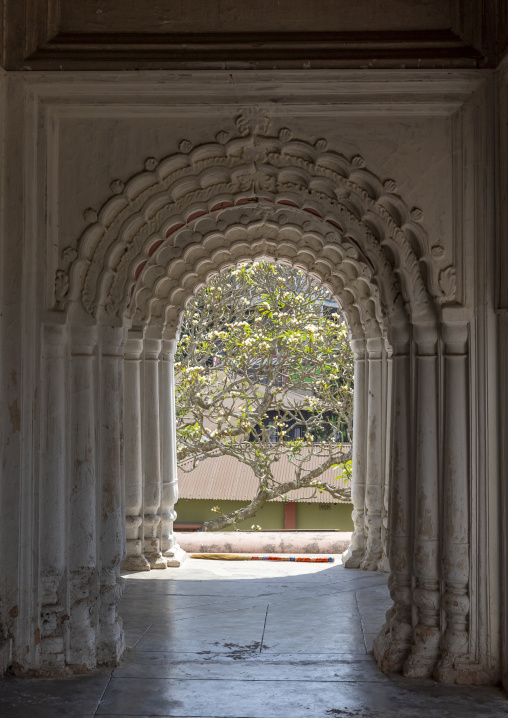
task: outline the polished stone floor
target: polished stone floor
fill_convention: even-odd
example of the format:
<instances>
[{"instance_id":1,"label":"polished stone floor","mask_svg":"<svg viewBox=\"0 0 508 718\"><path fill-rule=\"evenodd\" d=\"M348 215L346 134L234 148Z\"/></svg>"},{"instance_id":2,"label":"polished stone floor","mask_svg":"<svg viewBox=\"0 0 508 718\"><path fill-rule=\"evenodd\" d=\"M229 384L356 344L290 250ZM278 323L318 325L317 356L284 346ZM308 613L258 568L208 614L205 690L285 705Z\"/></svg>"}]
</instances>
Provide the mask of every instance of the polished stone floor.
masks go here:
<instances>
[{"instance_id":1,"label":"polished stone floor","mask_svg":"<svg viewBox=\"0 0 508 718\"><path fill-rule=\"evenodd\" d=\"M344 569L339 563L329 564L218 562L190 559L179 569L126 575L126 586L122 606L128 649L119 667L87 676L59 679L6 679L0 682L0 718L87 718L108 716L118 718L275 718L471 718L508 716L508 702L497 689L445 687L431 681L417 682L382 675L369 654L375 634L390 603L384 575Z\"/></svg>"}]
</instances>

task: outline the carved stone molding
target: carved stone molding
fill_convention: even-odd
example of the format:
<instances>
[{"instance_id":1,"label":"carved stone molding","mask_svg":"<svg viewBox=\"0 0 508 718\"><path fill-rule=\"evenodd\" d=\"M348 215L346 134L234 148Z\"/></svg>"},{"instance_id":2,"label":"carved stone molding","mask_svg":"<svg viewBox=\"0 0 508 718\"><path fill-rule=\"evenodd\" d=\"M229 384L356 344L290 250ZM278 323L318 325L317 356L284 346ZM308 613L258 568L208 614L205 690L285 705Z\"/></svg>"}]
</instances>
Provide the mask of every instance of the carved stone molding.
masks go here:
<instances>
[{"instance_id":1,"label":"carved stone molding","mask_svg":"<svg viewBox=\"0 0 508 718\"><path fill-rule=\"evenodd\" d=\"M216 141L193 147L187 140L180 143L180 152L158 162L152 157L145 164L146 170L124 183L115 180L113 194L95 215L87 214L88 225L79 242L77 258L70 270L69 300L81 303L88 313L96 317L101 306L109 318L120 320L151 257L163 246L174 244L178 230L196 231L197 220L209 219L206 232L228 225L223 210L243 207L247 221L256 207L281 207L321 223L320 236L334 234L338 243L348 242L351 253L358 252L364 264L362 275L378 287L383 283L386 306L405 306L411 317L433 316L435 303L442 300L443 292L452 292L449 280L440 286L438 270L423 227L421 210L408 207L397 193L394 180L383 180L367 169L365 159L357 155L350 159L330 148L325 140L310 141L296 138L290 129L284 128L275 135L269 134L271 121L262 107L253 106L237 117L237 134L233 136L223 130L216 134ZM55 302L56 309L65 309L67 302Z\"/></svg>"},{"instance_id":2,"label":"carved stone molding","mask_svg":"<svg viewBox=\"0 0 508 718\"><path fill-rule=\"evenodd\" d=\"M312 6L303 0L283 0L276 4L261 0L254 6L246 0L236 0L234 7L218 4L212 7L204 0L181 4L159 3L142 0L132 3L111 0L105 5L97 0L65 0L42 0L36 3L25 0L3 0L0 38L1 64L8 69L146 69L193 66L206 67L219 62L227 68L241 63L250 67L269 63L269 67L308 66L362 68L368 67L474 67L494 64L506 44L504 15L495 8L501 1L472 3L461 0L451 4L436 0L428 0L424 3L398 3L393 0L380 0L365 19L365 6L357 3L341 3L338 11L336 0L323 0Z\"/></svg>"}]
</instances>

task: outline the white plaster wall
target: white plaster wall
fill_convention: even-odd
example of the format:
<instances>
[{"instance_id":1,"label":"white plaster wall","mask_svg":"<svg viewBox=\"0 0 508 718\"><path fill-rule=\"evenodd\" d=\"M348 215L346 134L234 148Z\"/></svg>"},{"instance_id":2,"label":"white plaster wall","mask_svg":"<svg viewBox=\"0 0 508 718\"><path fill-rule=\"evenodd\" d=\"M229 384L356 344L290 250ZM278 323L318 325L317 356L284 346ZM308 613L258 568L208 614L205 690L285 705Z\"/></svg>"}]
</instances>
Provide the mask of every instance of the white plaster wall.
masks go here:
<instances>
[{"instance_id":1,"label":"white plaster wall","mask_svg":"<svg viewBox=\"0 0 508 718\"><path fill-rule=\"evenodd\" d=\"M471 535L473 659L495 676L498 664L500 605L498 580L499 550L498 511L495 356L493 221L493 154L491 124L494 95L491 74L461 72L407 73L323 72L317 73L179 75L161 74L20 74L2 79L3 149L1 300L1 360L0 431L2 451L0 495L2 502L0 577L0 624L15 640L15 660L21 665L37 666L40 596L38 577L39 544L48 538L39 532L39 440L46 418L39 413L40 341L42 321L60 322L61 316L50 309L59 250L75 246L87 223L82 214L89 206L97 210L111 194L111 181L124 180L141 171L147 157L161 158L178 150L181 139L189 139L193 144L214 139L219 130L234 130L234 115L253 105L270 114L274 133L284 125L310 140L322 137L347 156L363 155L368 167L383 179L394 179L407 203L422 208L430 243L443 245L442 267L453 263L457 273L457 302L443 310L447 321L470 321L471 360L468 366L471 387L470 446L465 447L471 467L470 519Z\"/></svg>"},{"instance_id":2,"label":"white plaster wall","mask_svg":"<svg viewBox=\"0 0 508 718\"><path fill-rule=\"evenodd\" d=\"M503 644L503 685L508 688L508 578L506 570L508 559L508 485L507 481L508 469L508 448L506 440L506 428L508 420L508 375L506 358L508 354L508 228L508 210L506 204L508 189L508 174L507 170L508 152L508 57L505 57L498 70L496 86L497 92L497 130L496 163L497 179L495 213L497 240L495 254L496 273L495 278L495 305L499 335L497 351L494 355L498 362L499 385L498 389L499 405L499 421L495 437L499 442L498 452L500 464L499 474L501 493L501 501L499 507L500 535L503 543L500 560L503 597L501 628L501 633Z\"/></svg>"}]
</instances>

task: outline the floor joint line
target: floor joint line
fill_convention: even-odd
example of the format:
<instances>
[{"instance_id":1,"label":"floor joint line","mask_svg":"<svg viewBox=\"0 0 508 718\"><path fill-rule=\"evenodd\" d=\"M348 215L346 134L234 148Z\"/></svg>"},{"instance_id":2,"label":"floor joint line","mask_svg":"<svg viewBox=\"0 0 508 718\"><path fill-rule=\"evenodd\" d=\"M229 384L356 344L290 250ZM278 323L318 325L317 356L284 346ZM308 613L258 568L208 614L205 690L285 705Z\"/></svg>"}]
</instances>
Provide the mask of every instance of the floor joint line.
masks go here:
<instances>
[{"instance_id":1,"label":"floor joint line","mask_svg":"<svg viewBox=\"0 0 508 718\"><path fill-rule=\"evenodd\" d=\"M268 602L265 615L265 619L263 629L262 635L259 652L261 655L263 645L265 632L266 628L268 613L270 604Z\"/></svg>"}]
</instances>

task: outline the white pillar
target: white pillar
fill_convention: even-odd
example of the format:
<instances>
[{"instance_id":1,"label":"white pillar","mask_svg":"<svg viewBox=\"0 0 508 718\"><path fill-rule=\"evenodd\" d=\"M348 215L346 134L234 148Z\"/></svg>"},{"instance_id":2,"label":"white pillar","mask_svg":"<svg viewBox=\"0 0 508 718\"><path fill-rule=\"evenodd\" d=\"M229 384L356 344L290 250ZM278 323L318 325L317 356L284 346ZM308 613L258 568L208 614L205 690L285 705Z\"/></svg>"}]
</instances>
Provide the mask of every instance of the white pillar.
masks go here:
<instances>
[{"instance_id":1,"label":"white pillar","mask_svg":"<svg viewBox=\"0 0 508 718\"><path fill-rule=\"evenodd\" d=\"M383 415L382 406L382 338L377 338L367 339L368 362L369 366L368 375L367 437L367 472L365 492L365 510L366 542L365 556L361 563L361 568L365 570L377 570L382 554L381 534L383 491L383 484L384 480L382 462L383 453L382 440L383 433L382 428Z\"/></svg>"},{"instance_id":2,"label":"white pillar","mask_svg":"<svg viewBox=\"0 0 508 718\"><path fill-rule=\"evenodd\" d=\"M385 349L383 357L384 372L383 403L384 428L383 445L385 450L384 459L384 476L382 510L381 543L382 541L382 555L378 565L379 572L389 573L390 569L387 549L389 528L388 524L389 508L389 490L391 467L391 461L390 457L391 447L391 429L392 421L391 417L392 403L392 374L393 370L392 353L392 347L385 341Z\"/></svg>"},{"instance_id":3,"label":"white pillar","mask_svg":"<svg viewBox=\"0 0 508 718\"><path fill-rule=\"evenodd\" d=\"M435 677L442 682L461 682L460 673L465 673L462 682L470 682L470 669L468 665L469 647L469 499L470 495L469 426L468 355L468 325L464 323L443 325L444 355L444 397L443 526L442 559L444 588L443 603L446 625L442 641L442 655L435 672Z\"/></svg>"},{"instance_id":4,"label":"white pillar","mask_svg":"<svg viewBox=\"0 0 508 718\"><path fill-rule=\"evenodd\" d=\"M414 337L416 341L416 422L415 449L416 456L415 475L415 507L413 563L414 582L413 601L417 610L417 624L414 629L414 643L411 653L404 666L404 674L413 677L431 677L439 654L440 632L439 544L439 444L438 437L439 423L438 410L439 400L438 377L437 332L435 324L414 325Z\"/></svg>"},{"instance_id":5,"label":"white pillar","mask_svg":"<svg viewBox=\"0 0 508 718\"><path fill-rule=\"evenodd\" d=\"M39 519L40 534L41 588L41 634L40 649L43 669L51 669L63 665L65 661L64 644L68 621L63 619L67 612L67 543L65 518L67 507L67 445L66 440L67 418L67 385L68 351L66 327L61 325L45 325L43 334L42 399L43 432L41 450L40 514Z\"/></svg>"},{"instance_id":6,"label":"white pillar","mask_svg":"<svg viewBox=\"0 0 508 718\"><path fill-rule=\"evenodd\" d=\"M167 567L179 567L186 557L186 553L178 546L173 530L173 523L176 518L174 507L178 500L177 446L176 429L177 425L176 416L176 393L174 369L174 363L177 344L177 339L165 339L162 343L162 359L160 363L161 373L161 442L162 464L162 496L161 549L163 554L167 559Z\"/></svg>"},{"instance_id":7,"label":"white pillar","mask_svg":"<svg viewBox=\"0 0 508 718\"><path fill-rule=\"evenodd\" d=\"M69 479L70 505L69 520L70 544L69 549L70 595L69 599L70 605L68 664L89 668L96 668L96 635L98 620L97 609L99 594L99 581L96 556L97 547L96 517L97 513L96 494L97 473L96 468L96 391L94 378L95 370L95 352L97 339L95 327L71 327L70 403L71 407L70 426L70 474Z\"/></svg>"},{"instance_id":8,"label":"white pillar","mask_svg":"<svg viewBox=\"0 0 508 718\"><path fill-rule=\"evenodd\" d=\"M144 359L143 363L144 373L143 408L143 462L144 484L143 496L144 504L144 555L153 569L166 569L168 560L162 556L160 542L160 527L161 517L160 513L162 497L162 484L160 454L159 369L159 359L161 351L161 339L152 335L158 332L156 327L148 329L144 342Z\"/></svg>"},{"instance_id":9,"label":"white pillar","mask_svg":"<svg viewBox=\"0 0 508 718\"><path fill-rule=\"evenodd\" d=\"M125 555L125 526L123 494L124 485L123 466L123 441L122 430L123 408L123 349L125 333L122 328L101 327L101 353L99 377L100 427L99 437L100 455L100 507L99 514L101 522L100 571L99 634L97 656L98 663L115 663L120 659L125 647L121 620L118 613L118 604L122 591L122 581L120 575L120 567Z\"/></svg>"},{"instance_id":10,"label":"white pillar","mask_svg":"<svg viewBox=\"0 0 508 718\"><path fill-rule=\"evenodd\" d=\"M122 570L142 571L150 570L150 565L143 553L143 490L141 388L141 356L143 349L143 336L129 335L126 342L124 355L124 436L125 476L125 509L126 531L126 557L122 564Z\"/></svg>"},{"instance_id":11,"label":"white pillar","mask_svg":"<svg viewBox=\"0 0 508 718\"><path fill-rule=\"evenodd\" d=\"M366 341L362 339L356 339L351 341L354 357L354 396L353 419L353 447L351 492L353 507L352 517L354 524L354 529L351 539L351 544L347 550L342 556L343 563L346 568L359 568L365 554L365 527L364 522L365 500L365 486L367 466L367 405L368 383L368 367L366 355Z\"/></svg>"},{"instance_id":12,"label":"white pillar","mask_svg":"<svg viewBox=\"0 0 508 718\"><path fill-rule=\"evenodd\" d=\"M392 349L392 372L391 411L390 481L388 525L389 529L387 549L391 573L389 580L390 594L394 602L392 608L387 612L385 624L374 642L374 655L382 670L389 672L401 672L404 661L409 653L413 638L412 631L412 577L411 534L412 530L411 493L412 476L411 467L411 364L409 352L409 339L406 326L389 332L389 338Z\"/></svg>"}]
</instances>

